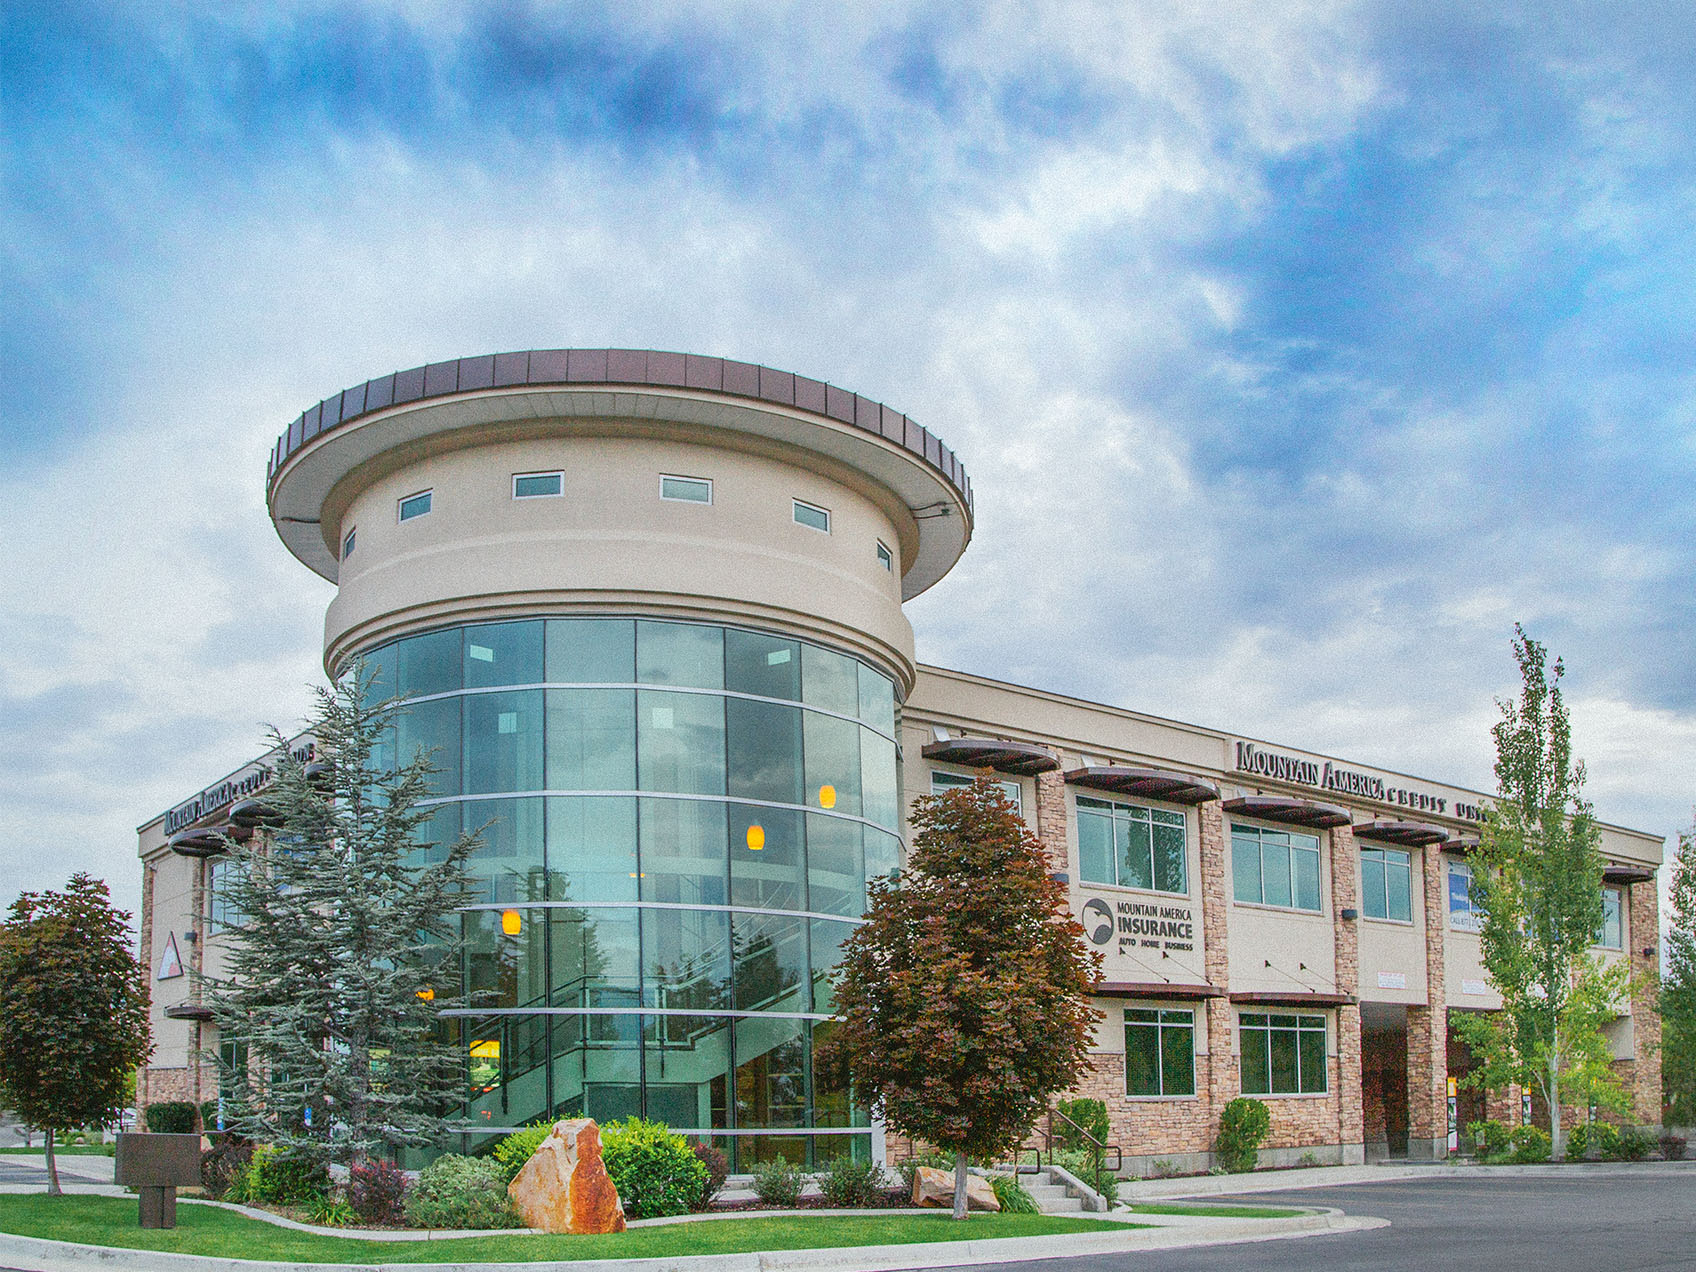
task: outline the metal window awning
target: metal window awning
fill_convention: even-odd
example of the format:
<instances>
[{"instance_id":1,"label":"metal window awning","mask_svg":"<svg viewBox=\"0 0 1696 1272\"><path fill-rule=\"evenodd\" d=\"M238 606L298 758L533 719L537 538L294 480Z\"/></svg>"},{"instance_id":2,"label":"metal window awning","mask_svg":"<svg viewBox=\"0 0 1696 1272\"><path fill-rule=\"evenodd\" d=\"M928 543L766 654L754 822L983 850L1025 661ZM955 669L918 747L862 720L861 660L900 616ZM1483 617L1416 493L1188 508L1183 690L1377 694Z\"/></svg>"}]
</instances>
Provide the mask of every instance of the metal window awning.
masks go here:
<instances>
[{"instance_id":1,"label":"metal window awning","mask_svg":"<svg viewBox=\"0 0 1696 1272\"><path fill-rule=\"evenodd\" d=\"M1103 982L1096 985L1093 992L1097 997L1160 998L1176 1000L1201 1000L1224 997L1226 990L1210 984L1197 984L1150 982Z\"/></svg>"},{"instance_id":2,"label":"metal window awning","mask_svg":"<svg viewBox=\"0 0 1696 1272\"><path fill-rule=\"evenodd\" d=\"M232 828L226 826L216 827L192 828L181 831L169 838L167 845L173 852L186 857L207 858L223 854L226 850L224 838Z\"/></svg>"},{"instance_id":3,"label":"metal window awning","mask_svg":"<svg viewBox=\"0 0 1696 1272\"><path fill-rule=\"evenodd\" d=\"M1477 850L1480 845L1480 837L1476 835L1462 835L1447 840L1440 846L1443 852L1461 855L1467 855Z\"/></svg>"},{"instance_id":4,"label":"metal window awning","mask_svg":"<svg viewBox=\"0 0 1696 1272\"><path fill-rule=\"evenodd\" d=\"M1201 778L1175 771L1145 767L1097 765L1071 770L1065 774L1066 783L1124 795L1130 795L1192 805L1217 800L1221 797L1216 786Z\"/></svg>"},{"instance_id":5,"label":"metal window awning","mask_svg":"<svg viewBox=\"0 0 1696 1272\"><path fill-rule=\"evenodd\" d=\"M1334 828L1350 824L1352 818L1348 811L1336 806L1284 796L1256 795L1224 801L1224 810L1249 817L1312 828Z\"/></svg>"},{"instance_id":6,"label":"metal window awning","mask_svg":"<svg viewBox=\"0 0 1696 1272\"><path fill-rule=\"evenodd\" d=\"M1036 744L987 738L950 738L935 741L924 746L921 753L925 759L979 768L986 768L1017 776L1030 776L1059 769L1062 762L1052 750Z\"/></svg>"},{"instance_id":7,"label":"metal window awning","mask_svg":"<svg viewBox=\"0 0 1696 1272\"><path fill-rule=\"evenodd\" d=\"M1375 821L1356 825L1352 829L1356 838L1363 838L1405 847L1421 847L1445 841L1448 837L1448 832L1434 825L1409 821Z\"/></svg>"},{"instance_id":8,"label":"metal window awning","mask_svg":"<svg viewBox=\"0 0 1696 1272\"><path fill-rule=\"evenodd\" d=\"M281 813L257 799L247 799L232 805L227 815L234 826L250 829L280 826L283 820Z\"/></svg>"},{"instance_id":9,"label":"metal window awning","mask_svg":"<svg viewBox=\"0 0 1696 1272\"><path fill-rule=\"evenodd\" d=\"M1633 863L1609 863L1605 865L1603 876L1605 882L1626 885L1647 882L1655 878L1655 870L1649 866Z\"/></svg>"},{"instance_id":10,"label":"metal window awning","mask_svg":"<svg viewBox=\"0 0 1696 1272\"><path fill-rule=\"evenodd\" d=\"M202 1022L210 1022L214 1016L213 1010L205 1005L193 1003L184 1003L166 1007L163 1013L168 1019Z\"/></svg>"},{"instance_id":11,"label":"metal window awning","mask_svg":"<svg viewBox=\"0 0 1696 1272\"><path fill-rule=\"evenodd\" d=\"M1356 995L1315 991L1237 991L1229 993L1229 1000L1234 1004L1301 1007L1353 1005L1358 1002Z\"/></svg>"}]
</instances>

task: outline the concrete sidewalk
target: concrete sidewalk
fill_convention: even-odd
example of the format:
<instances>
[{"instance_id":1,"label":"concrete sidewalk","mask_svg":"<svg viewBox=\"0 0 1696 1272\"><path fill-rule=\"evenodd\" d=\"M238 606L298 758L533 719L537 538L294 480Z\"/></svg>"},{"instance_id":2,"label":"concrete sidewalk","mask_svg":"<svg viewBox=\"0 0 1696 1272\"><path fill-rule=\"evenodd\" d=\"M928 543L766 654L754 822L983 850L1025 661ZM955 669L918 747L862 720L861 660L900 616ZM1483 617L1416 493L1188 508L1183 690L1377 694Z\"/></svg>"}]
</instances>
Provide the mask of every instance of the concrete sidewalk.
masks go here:
<instances>
[{"instance_id":1,"label":"concrete sidewalk","mask_svg":"<svg viewBox=\"0 0 1696 1272\"><path fill-rule=\"evenodd\" d=\"M1500 1178L1514 1176L1549 1176L1560 1177L1668 1170L1696 1172L1696 1161L1672 1162L1604 1162L1491 1165L1440 1163L1391 1163L1355 1166L1337 1166L1259 1171L1245 1174L1120 1181L1120 1199L1131 1203L1175 1199L1194 1199L1324 1187L1349 1186L1404 1180L1447 1178Z\"/></svg>"}]
</instances>

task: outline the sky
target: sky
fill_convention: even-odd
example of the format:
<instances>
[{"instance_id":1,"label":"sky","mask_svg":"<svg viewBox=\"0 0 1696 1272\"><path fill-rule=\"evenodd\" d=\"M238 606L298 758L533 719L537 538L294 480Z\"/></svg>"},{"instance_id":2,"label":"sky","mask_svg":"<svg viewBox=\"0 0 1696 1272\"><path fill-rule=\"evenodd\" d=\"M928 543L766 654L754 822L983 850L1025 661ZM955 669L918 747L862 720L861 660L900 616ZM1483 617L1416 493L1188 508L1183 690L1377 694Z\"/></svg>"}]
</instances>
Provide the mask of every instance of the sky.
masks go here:
<instances>
[{"instance_id":1,"label":"sky","mask_svg":"<svg viewBox=\"0 0 1696 1272\"><path fill-rule=\"evenodd\" d=\"M134 828L259 753L268 722L290 731L307 714L331 589L283 550L263 509L265 462L277 433L320 397L400 367L515 348L627 346L719 354L833 381L908 413L952 445L973 476L976 538L950 577L907 606L923 660L1488 792L1497 699L1517 692L1514 623L1564 658L1575 741L1598 817L1665 836L1691 824L1696 781L1696 23L1669 3L800 4L79 3L14 0L0 9L0 529L9 550L0 590L0 901L91 871L132 911L141 898Z\"/></svg>"}]
</instances>

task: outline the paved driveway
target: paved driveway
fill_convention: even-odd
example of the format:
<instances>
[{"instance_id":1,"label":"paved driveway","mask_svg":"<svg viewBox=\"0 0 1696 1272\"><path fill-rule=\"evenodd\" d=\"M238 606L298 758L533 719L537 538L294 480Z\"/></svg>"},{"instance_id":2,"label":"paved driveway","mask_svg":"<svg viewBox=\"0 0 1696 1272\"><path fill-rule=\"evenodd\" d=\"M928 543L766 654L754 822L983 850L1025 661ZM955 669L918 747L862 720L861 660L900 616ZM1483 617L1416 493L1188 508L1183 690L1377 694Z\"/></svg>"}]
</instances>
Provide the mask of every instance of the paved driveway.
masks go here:
<instances>
[{"instance_id":1,"label":"paved driveway","mask_svg":"<svg viewBox=\"0 0 1696 1272\"><path fill-rule=\"evenodd\" d=\"M1159 1253L994 1265L1001 1272L1022 1269L1074 1272L1097 1268L1141 1272L1279 1272L1312 1269L1359 1272L1687 1272L1696 1269L1696 1168L1646 1164L1603 1173L1513 1177L1441 1178L1262 1193L1227 1200L1253 1204L1292 1203L1333 1206L1352 1214L1389 1218L1391 1227L1364 1232Z\"/></svg>"}]
</instances>

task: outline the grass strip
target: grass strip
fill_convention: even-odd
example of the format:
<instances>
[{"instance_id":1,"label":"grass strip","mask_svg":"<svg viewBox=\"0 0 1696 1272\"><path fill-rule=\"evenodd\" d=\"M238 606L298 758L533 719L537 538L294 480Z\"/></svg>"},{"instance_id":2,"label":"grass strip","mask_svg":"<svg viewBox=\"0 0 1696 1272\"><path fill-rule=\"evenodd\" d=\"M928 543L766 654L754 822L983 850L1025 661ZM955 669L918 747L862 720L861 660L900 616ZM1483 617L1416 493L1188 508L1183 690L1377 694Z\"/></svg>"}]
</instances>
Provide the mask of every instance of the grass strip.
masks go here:
<instances>
[{"instance_id":1,"label":"grass strip","mask_svg":"<svg viewBox=\"0 0 1696 1272\"><path fill-rule=\"evenodd\" d=\"M90 1155L95 1156L113 1156L113 1145L75 1145L55 1147L55 1157ZM41 1147L8 1146L0 1149L0 1155L27 1155L45 1158L45 1149Z\"/></svg>"},{"instance_id":2,"label":"grass strip","mask_svg":"<svg viewBox=\"0 0 1696 1272\"><path fill-rule=\"evenodd\" d=\"M91 1196L0 1195L0 1232L91 1245L260 1260L334 1263L551 1262L587 1259L662 1257L1056 1235L1131 1228L1135 1225L1039 1215L975 1214L962 1223L945 1215L747 1218L641 1228L602 1236L504 1235L438 1241L382 1242L296 1232L215 1207L179 1203L174 1230L139 1229L137 1200Z\"/></svg>"},{"instance_id":3,"label":"grass strip","mask_svg":"<svg viewBox=\"0 0 1696 1272\"><path fill-rule=\"evenodd\" d=\"M1226 1205L1150 1203L1135 1203L1132 1207L1133 1213L1158 1215L1229 1218L1270 1219L1296 1217L1308 1212L1298 1209L1248 1205Z\"/></svg>"}]
</instances>

